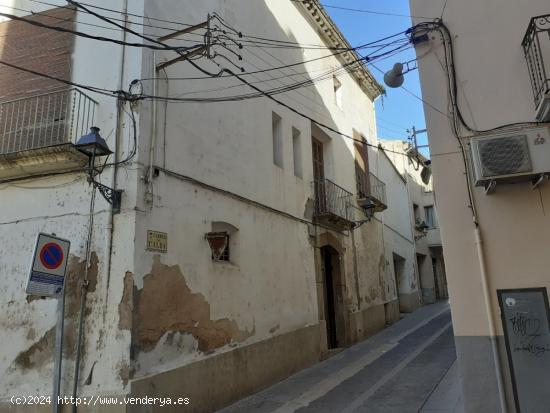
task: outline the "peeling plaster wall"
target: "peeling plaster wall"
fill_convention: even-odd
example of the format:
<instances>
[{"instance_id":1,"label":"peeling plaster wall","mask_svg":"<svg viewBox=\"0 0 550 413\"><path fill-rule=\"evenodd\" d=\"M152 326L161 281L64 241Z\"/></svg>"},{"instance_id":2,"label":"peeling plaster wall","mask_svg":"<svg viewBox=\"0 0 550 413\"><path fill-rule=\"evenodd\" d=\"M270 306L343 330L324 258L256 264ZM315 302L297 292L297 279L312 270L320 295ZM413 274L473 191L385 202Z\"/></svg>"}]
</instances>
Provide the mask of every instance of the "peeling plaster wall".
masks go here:
<instances>
[{"instance_id":1,"label":"peeling plaster wall","mask_svg":"<svg viewBox=\"0 0 550 413\"><path fill-rule=\"evenodd\" d=\"M15 394L47 394L51 393L53 357L55 341L56 309L55 300L29 298L24 293L35 237L38 232L54 233L72 241L67 273L63 381L63 389L68 391L73 375L80 295L79 283L83 276L85 264L83 260L87 227L86 209L90 191L82 183L70 185L61 190L26 190L9 188L2 192L2 197L11 195L16 202L2 205L2 217L23 216L29 220L13 224L0 225L0 238L6 247L0 264L2 276L0 305L7 310L0 320L1 325L0 342L11 345L4 345L0 365L0 378L1 398ZM89 273L90 284L85 317L86 325L82 375L88 375L92 362L97 361L96 371L106 370L110 362L101 357L102 347L108 344L115 351L114 343L106 343L102 331L108 326L103 321L105 306L106 286L106 232L98 231L93 240L93 251ZM116 379L106 374L102 382L93 381L94 389L117 389ZM99 202L96 226L103 227L107 225L108 215L106 206ZM31 217L39 211L33 211L31 199L43 202L48 206L39 212L52 215ZM46 181L51 185L59 185L67 178L58 178ZM76 211L62 217L52 217L61 210ZM55 193L57 200L48 204L49 195L45 192ZM75 192L83 195L75 197ZM24 205L32 206L25 210Z\"/></svg>"},{"instance_id":2,"label":"peeling plaster wall","mask_svg":"<svg viewBox=\"0 0 550 413\"><path fill-rule=\"evenodd\" d=\"M316 324L317 320L313 251L308 240L307 226L242 203L167 176L163 176L156 180L155 191L159 200L152 213L140 220L136 241L139 265L145 271L134 277L134 333L133 348L135 378L168 370L243 345ZM212 263L210 248L204 236L210 230L212 221L225 221L238 228L240 257L232 263ZM146 243L145 231L150 228L167 232L169 246L166 255L145 251Z\"/></svg>"},{"instance_id":3,"label":"peeling plaster wall","mask_svg":"<svg viewBox=\"0 0 550 413\"><path fill-rule=\"evenodd\" d=\"M375 219L356 230L354 236L356 245L359 288L360 305L354 308L355 311L359 310L363 310L372 306L382 304L387 300L384 293L385 287L385 282L386 262L384 253L383 234L383 227L380 222Z\"/></svg>"},{"instance_id":4,"label":"peeling plaster wall","mask_svg":"<svg viewBox=\"0 0 550 413\"><path fill-rule=\"evenodd\" d=\"M62 394L70 394L72 388L80 295L79 283L83 276L89 205L91 191L84 174L68 174L0 185L0 239L3 246L3 256L0 260L0 304L5 310L0 319L0 342L3 348L0 364L0 403L13 394L42 395L51 394L55 326L56 322L56 302L50 299L27 299L24 289L26 284L33 247L38 232L54 233L71 241L71 254L68 267L65 342L62 377ZM119 317L117 305L121 300L125 272L133 270L133 234L135 223L135 203L138 168L128 168L128 172L119 174L118 185L124 189L122 212L114 218L115 233L112 242L112 260L110 261L111 230L110 205L98 194L96 199L94 233L92 241L92 259L89 271L90 285L85 313L84 343L81 364L80 394L123 394L127 376L124 372L129 363L130 333L118 329ZM73 81L113 89L119 89L122 47L76 38L71 64ZM115 149L116 103L114 98L85 92L99 102L95 115L95 122L111 149ZM75 29L102 36L117 37L112 31L77 24ZM122 124L120 148L131 148L131 134L130 124ZM98 6L122 9L123 1L95 1ZM101 177L102 183L111 186L113 170L108 167ZM26 8L29 4L4 0L2 5ZM136 62L141 52L133 50L126 55L127 60ZM132 13L143 14L138 1L132 1ZM79 14L76 18L83 22L92 22L93 17ZM125 84L136 76L128 72L124 72ZM45 10L39 5L33 5L35 11ZM136 70L136 64L127 66L129 71ZM66 6L65 2L57 1L58 6ZM89 378L89 384L82 385Z\"/></svg>"},{"instance_id":5,"label":"peeling plaster wall","mask_svg":"<svg viewBox=\"0 0 550 413\"><path fill-rule=\"evenodd\" d=\"M136 270L133 274L134 308L132 357L134 361L132 370L136 378L176 368L218 353L287 333L318 323L318 315L313 243L304 224L159 172L153 182L152 204L142 205L147 214L139 216L136 240ZM156 135L155 164L170 171L194 178L301 218L312 219L307 206L312 196L311 123L265 98L225 104L159 104ZM146 2L146 15L194 23L202 22L208 13L216 11L231 25L244 32L305 43L323 43L321 36L292 2L258 1L245 6L238 0L209 0L200 2ZM365 135L370 143L376 143L374 105L347 73L340 79L344 88L344 111L336 107L332 80L288 94L285 98L292 106L351 135L354 129ZM382 304L380 282L381 232L374 223L365 226L357 245L360 250L359 293L364 302ZM351 192L356 192L353 142L332 134L326 136L326 176ZM260 49L245 48L243 64L250 70L318 58L320 51L272 50L272 57ZM212 227L212 222L226 222L237 228L231 264L212 263L210 250L204 236ZM174 95L212 88L212 81L158 81L158 93ZM153 300L146 305L162 318L144 342L144 320L139 315L142 298L157 290L164 301ZM283 169L273 165L272 130L272 111L281 117L283 134ZM147 229L168 233L168 253L159 255L145 250ZM296 177L293 170L292 127L301 131L303 177ZM293 68L299 72L312 72L307 78L341 64L331 57ZM189 64L179 63L166 69L169 77L198 76ZM144 101L139 107L142 129L152 131L152 104ZM351 244L346 239L346 284L355 286ZM144 52L142 77L152 77L152 53ZM177 290L190 300L190 305L178 302L168 305L169 293ZM205 341L200 331L201 327L221 333L223 340ZM217 79L215 87L233 87L237 82L233 79ZM157 61L170 59L174 54L156 53ZM249 92L245 87L239 86L228 91L238 94ZM144 82L145 92L153 93L151 82ZM149 140L144 140L141 152L148 153ZM358 296L350 287L350 304ZM208 69L215 70L215 66L203 62ZM122 305L123 313L127 313L127 305ZM355 311L352 303L348 310Z\"/></svg>"}]
</instances>

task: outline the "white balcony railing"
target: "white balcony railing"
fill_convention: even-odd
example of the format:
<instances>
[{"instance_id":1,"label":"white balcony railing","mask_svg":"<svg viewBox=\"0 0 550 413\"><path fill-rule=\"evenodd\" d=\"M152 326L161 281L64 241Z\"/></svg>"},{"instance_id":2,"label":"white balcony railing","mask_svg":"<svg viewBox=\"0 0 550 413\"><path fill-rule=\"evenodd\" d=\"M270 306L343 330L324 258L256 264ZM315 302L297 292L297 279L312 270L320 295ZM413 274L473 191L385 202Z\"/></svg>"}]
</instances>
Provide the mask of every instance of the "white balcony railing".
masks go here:
<instances>
[{"instance_id":1,"label":"white balcony railing","mask_svg":"<svg viewBox=\"0 0 550 413\"><path fill-rule=\"evenodd\" d=\"M0 155L4 155L72 143L76 143L77 139L88 132L89 128L93 125L97 102L92 99L77 89L71 89L52 92L0 103Z\"/></svg>"}]
</instances>

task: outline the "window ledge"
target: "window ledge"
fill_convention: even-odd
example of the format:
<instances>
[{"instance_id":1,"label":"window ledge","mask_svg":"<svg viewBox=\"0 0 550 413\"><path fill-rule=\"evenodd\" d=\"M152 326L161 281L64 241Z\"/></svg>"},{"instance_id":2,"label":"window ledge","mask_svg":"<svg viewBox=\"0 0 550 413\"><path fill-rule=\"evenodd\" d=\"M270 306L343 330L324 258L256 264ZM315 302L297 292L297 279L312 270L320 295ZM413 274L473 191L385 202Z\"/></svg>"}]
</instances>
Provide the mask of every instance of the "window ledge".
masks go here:
<instances>
[{"instance_id":1,"label":"window ledge","mask_svg":"<svg viewBox=\"0 0 550 413\"><path fill-rule=\"evenodd\" d=\"M221 261L212 261L212 265L217 268L221 269L236 270L240 271L240 267L234 263Z\"/></svg>"}]
</instances>

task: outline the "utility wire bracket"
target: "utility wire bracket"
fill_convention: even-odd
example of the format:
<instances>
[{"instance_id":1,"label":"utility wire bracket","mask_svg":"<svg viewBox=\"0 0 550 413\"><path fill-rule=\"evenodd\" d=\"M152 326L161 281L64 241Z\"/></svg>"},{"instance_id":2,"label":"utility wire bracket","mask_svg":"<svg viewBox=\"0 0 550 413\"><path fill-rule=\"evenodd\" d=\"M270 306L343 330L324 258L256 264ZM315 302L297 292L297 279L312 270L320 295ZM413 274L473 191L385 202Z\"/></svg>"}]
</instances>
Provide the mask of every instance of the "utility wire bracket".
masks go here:
<instances>
[{"instance_id":1,"label":"utility wire bracket","mask_svg":"<svg viewBox=\"0 0 550 413\"><path fill-rule=\"evenodd\" d=\"M211 17L209 13L206 21L166 35L158 38L159 42L163 42L184 34L194 32L200 29L206 28L207 31L205 37L205 44L194 49L190 48L179 50L177 51L180 56L174 59L161 63L156 66L156 71L158 72L178 62L186 60L205 52L209 53L211 45L210 33L211 31L210 25ZM187 50L187 53L183 53Z\"/></svg>"}]
</instances>

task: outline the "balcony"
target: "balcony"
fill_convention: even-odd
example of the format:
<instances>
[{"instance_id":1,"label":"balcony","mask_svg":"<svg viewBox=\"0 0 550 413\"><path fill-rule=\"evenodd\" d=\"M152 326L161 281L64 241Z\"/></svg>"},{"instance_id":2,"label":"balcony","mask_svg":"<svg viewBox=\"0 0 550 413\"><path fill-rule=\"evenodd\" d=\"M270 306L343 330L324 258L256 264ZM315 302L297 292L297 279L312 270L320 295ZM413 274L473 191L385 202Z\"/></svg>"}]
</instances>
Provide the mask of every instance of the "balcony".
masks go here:
<instances>
[{"instance_id":1,"label":"balcony","mask_svg":"<svg viewBox=\"0 0 550 413\"><path fill-rule=\"evenodd\" d=\"M47 93L0 103L0 179L8 179L73 169L83 166L88 159L75 149L74 145L79 137L87 133L89 128L93 125L97 102L75 88Z\"/></svg>"},{"instance_id":2,"label":"balcony","mask_svg":"<svg viewBox=\"0 0 550 413\"><path fill-rule=\"evenodd\" d=\"M550 14L533 17L530 22L522 43L531 81L536 109L536 119L541 122L546 122L550 121Z\"/></svg>"},{"instance_id":3,"label":"balcony","mask_svg":"<svg viewBox=\"0 0 550 413\"><path fill-rule=\"evenodd\" d=\"M362 173L356 173L357 189L357 201L360 207L367 209L372 209L376 212L381 212L387 209L386 186L384 182L377 178L374 174L370 173L366 174Z\"/></svg>"},{"instance_id":4,"label":"balcony","mask_svg":"<svg viewBox=\"0 0 550 413\"><path fill-rule=\"evenodd\" d=\"M352 226L354 215L353 211L350 207L353 200L353 194L328 179L321 179L313 182L315 194L315 219L320 223L332 227L348 229Z\"/></svg>"}]
</instances>

